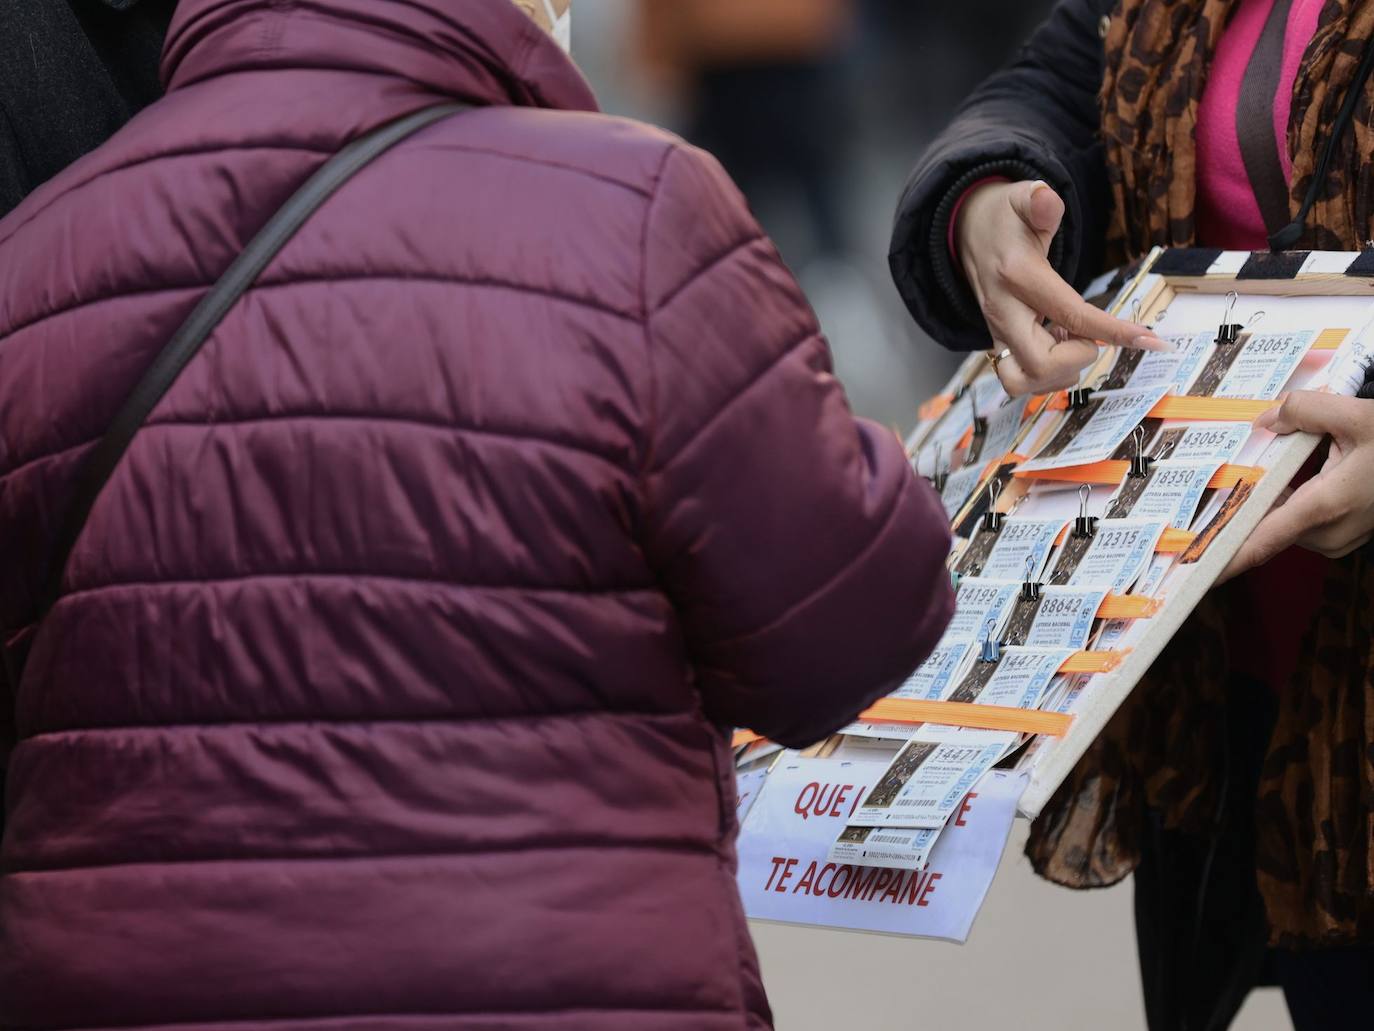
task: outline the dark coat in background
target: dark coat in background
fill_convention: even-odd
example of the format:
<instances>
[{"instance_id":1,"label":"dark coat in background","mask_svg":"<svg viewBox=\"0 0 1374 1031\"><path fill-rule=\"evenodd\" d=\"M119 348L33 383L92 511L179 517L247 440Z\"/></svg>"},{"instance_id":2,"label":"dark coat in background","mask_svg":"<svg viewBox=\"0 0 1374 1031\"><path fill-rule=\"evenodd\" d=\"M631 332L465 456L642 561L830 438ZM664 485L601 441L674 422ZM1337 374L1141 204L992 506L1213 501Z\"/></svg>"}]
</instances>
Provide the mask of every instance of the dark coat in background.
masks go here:
<instances>
[{"instance_id":1,"label":"dark coat in background","mask_svg":"<svg viewBox=\"0 0 1374 1031\"><path fill-rule=\"evenodd\" d=\"M553 41L506 0L182 0L165 48L166 95L99 150L35 192L0 225L0 623L33 646L19 695L0 883L0 1026L82 1028L459 1029L744 1031L770 1021L734 878L735 790L728 727L745 725L794 746L833 732L911 671L939 638L952 609L944 510L889 430L852 418L812 311L717 163L665 133L596 113L588 87ZM187 311L281 203L343 143L401 115L455 97L483 106L415 135L350 181L288 245L153 412L90 515L57 605L34 636L35 591L78 462Z\"/></svg>"},{"instance_id":2,"label":"dark coat in background","mask_svg":"<svg viewBox=\"0 0 1374 1031\"><path fill-rule=\"evenodd\" d=\"M156 70L165 32L176 0L9 0L2 8L0 30L0 216L4 215L32 190L105 141L137 112L162 94Z\"/></svg>"}]
</instances>

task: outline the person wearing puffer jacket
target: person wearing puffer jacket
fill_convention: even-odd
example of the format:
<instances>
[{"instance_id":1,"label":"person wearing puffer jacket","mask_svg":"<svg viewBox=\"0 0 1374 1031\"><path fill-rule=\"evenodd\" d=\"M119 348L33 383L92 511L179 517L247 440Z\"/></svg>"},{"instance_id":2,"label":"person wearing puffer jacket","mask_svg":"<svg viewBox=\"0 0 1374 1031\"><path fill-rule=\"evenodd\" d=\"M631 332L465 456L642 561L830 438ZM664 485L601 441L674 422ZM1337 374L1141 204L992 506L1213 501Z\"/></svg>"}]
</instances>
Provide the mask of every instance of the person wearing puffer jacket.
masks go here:
<instances>
[{"instance_id":1,"label":"person wearing puffer jacket","mask_svg":"<svg viewBox=\"0 0 1374 1031\"><path fill-rule=\"evenodd\" d=\"M551 36L567 0L520 9L504 0L182 0L161 63L167 95L0 220L0 617L7 648L28 658L10 704L15 721L0 872L0 1028L736 1030L772 1023L734 879L735 796L728 728L744 726L796 747L833 732L904 678L937 641L952 611L944 511L889 431L852 417L811 309L717 163L664 132L598 114L588 86ZM78 468L138 379L194 305L287 198L343 145L412 112L455 98L475 106L412 135L347 182L287 244L157 405L102 491L70 556L56 605L39 621L43 580Z\"/></svg>"}]
</instances>

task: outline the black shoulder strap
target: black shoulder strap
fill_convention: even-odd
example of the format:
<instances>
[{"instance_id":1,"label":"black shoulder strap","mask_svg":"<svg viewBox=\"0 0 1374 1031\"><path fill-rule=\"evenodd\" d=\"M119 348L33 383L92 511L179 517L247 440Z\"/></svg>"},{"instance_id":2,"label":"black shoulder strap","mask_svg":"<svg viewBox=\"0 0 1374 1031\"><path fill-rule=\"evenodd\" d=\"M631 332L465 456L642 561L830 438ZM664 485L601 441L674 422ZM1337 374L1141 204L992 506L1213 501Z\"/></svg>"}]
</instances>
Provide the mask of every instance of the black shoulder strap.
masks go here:
<instances>
[{"instance_id":1,"label":"black shoulder strap","mask_svg":"<svg viewBox=\"0 0 1374 1031\"><path fill-rule=\"evenodd\" d=\"M145 420L226 315L295 234L332 194L377 157L414 133L446 117L468 109L470 105L454 102L425 108L389 124L348 145L318 170L256 235L172 337L123 404L106 433L84 460L52 554L36 620L41 621L58 600L68 558L83 530L94 503Z\"/></svg>"}]
</instances>

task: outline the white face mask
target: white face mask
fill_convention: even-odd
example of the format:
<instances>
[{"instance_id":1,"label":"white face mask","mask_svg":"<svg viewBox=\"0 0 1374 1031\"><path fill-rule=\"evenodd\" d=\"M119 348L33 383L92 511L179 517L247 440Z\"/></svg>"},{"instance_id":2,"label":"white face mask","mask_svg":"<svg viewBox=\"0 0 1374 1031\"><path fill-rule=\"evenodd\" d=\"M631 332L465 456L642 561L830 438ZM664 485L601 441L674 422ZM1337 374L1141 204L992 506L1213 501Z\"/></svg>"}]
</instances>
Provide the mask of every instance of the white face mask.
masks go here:
<instances>
[{"instance_id":1,"label":"white face mask","mask_svg":"<svg viewBox=\"0 0 1374 1031\"><path fill-rule=\"evenodd\" d=\"M543 4L552 27L552 35L559 46L566 52L570 54L572 45L571 32L571 4L561 16L556 14L551 0L543 0Z\"/></svg>"}]
</instances>

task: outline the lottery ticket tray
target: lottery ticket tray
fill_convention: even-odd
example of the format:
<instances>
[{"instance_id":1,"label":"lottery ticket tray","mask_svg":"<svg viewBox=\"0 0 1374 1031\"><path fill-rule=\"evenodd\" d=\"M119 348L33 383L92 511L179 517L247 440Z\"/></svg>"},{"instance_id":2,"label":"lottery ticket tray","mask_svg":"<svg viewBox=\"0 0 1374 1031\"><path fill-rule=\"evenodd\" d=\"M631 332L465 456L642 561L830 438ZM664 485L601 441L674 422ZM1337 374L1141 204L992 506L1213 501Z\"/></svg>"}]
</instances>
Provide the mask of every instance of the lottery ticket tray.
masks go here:
<instances>
[{"instance_id":1,"label":"lottery ticket tray","mask_svg":"<svg viewBox=\"0 0 1374 1031\"><path fill-rule=\"evenodd\" d=\"M1194 470L1188 512L1165 524L1137 492L1123 510L1125 465L1146 486L1155 482L1129 462L1128 438L1077 463L1094 431L1069 415L1077 402L1064 392L1037 399L1009 399L996 383L987 354L971 355L941 393L921 406L920 422L906 441L914 469L936 481L956 535L949 562L962 596L972 581L980 592L1027 588L993 552L1008 538L1001 528L1054 524L1042 536L1062 560L1078 514L1101 526L1118 519L1111 534L1088 534L1105 548L1145 507L1154 515L1148 554L1148 573L1060 588L1083 595L1071 644L996 637L1009 651L1000 658L980 655L985 668L1001 670L1008 656L1048 663L1063 691L1027 694L1021 701L987 702L996 678L950 673L957 690L920 682L920 669L894 698L882 700L851 726L803 753L788 752L745 731L737 733L739 886L750 919L965 942L1002 857L1014 817L1036 818L1228 565L1237 550L1319 447L1319 439L1301 434L1279 437L1250 425L1283 391L1316 388L1349 395L1360 389L1374 349L1374 254L1265 254L1157 250L1131 271L1103 277L1085 293L1097 305L1189 345L1188 356L1216 348L1193 367L1194 378L1158 388L1148 407L1108 415L1123 426L1151 426L1158 442L1180 428L1191 442L1149 454L1155 468L1206 465L1206 474ZM1019 745L969 763L966 776L939 789L952 808L933 847L921 853L916 834L933 823L893 819L885 826L865 811L891 802L893 777L914 785L935 758L904 761L912 745L934 758L930 740L992 726ZM1093 420L1151 376L1145 358L1136 364L1111 347L1079 381L1097 394ZM1222 357L1221 324L1243 331L1234 358ZM1281 346L1302 356L1283 366L1268 366L1268 350ZM962 630L949 651L991 642ZM1060 582L1042 564L1046 600ZM970 680L983 684L969 703L961 695ZM993 551L974 545L987 530ZM1229 443L1212 451L1212 442L1229 433ZM1031 630L1048 606L1036 604ZM989 511L1004 520L991 531ZM972 671L965 658L951 666Z\"/></svg>"},{"instance_id":2,"label":"lottery ticket tray","mask_svg":"<svg viewBox=\"0 0 1374 1031\"><path fill-rule=\"evenodd\" d=\"M1229 294L1238 295L1235 319L1249 318L1247 307L1262 306L1267 327L1277 324L1325 329L1335 322L1350 330L1323 370L1290 381L1289 387L1321 385L1352 394L1363 377L1357 371L1367 366L1374 309L1374 268L1363 272L1359 255L1321 255L1326 269L1344 267L1343 271L1302 271L1315 265L1310 256L1284 266L1265 254L1222 253L1204 274L1182 275L1154 270L1196 262L1196 251L1158 251L1152 254L1138 275L1122 289L1109 309L1150 325L1162 313L1178 315L1204 297L1209 307L1222 312ZM1277 501L1320 444L1320 438L1304 433L1271 439L1252 463L1263 470L1246 502L1239 507L1197 560L1172 579L1162 604L1113 671L1095 675L1093 688L1074 712L1070 731L1062 738L1044 739L1022 768L1030 772L1030 782L1019 802L1019 814L1035 819L1216 581L1249 535ZM1095 367L1082 378L1091 383L1101 368ZM1101 366L1109 367L1115 355L1104 353ZM1251 274L1240 274L1249 264Z\"/></svg>"}]
</instances>

